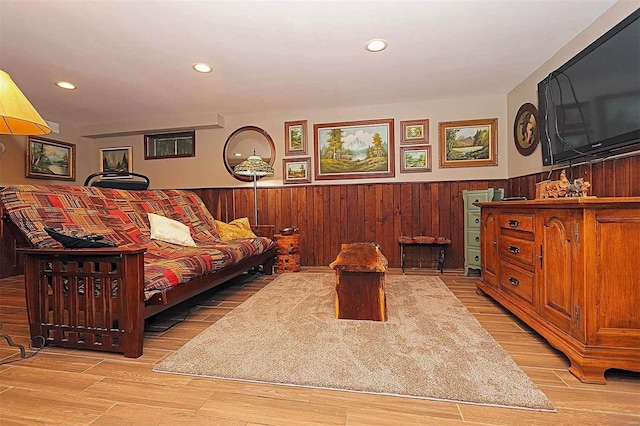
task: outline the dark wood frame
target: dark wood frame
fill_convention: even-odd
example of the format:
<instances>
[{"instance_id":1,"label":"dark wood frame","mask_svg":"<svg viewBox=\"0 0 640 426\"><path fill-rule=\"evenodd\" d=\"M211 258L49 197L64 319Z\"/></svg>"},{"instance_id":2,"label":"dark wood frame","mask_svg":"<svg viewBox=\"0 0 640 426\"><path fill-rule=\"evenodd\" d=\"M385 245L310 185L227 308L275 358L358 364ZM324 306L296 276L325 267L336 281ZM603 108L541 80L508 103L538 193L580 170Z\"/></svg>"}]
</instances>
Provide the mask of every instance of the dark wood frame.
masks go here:
<instances>
[{"instance_id":1,"label":"dark wood frame","mask_svg":"<svg viewBox=\"0 0 640 426\"><path fill-rule=\"evenodd\" d=\"M395 166L394 119L379 119L377 120L369 120L345 122L314 124L314 156L315 179L320 180L342 179L363 178L391 178L395 176ZM348 171L343 173L331 172L323 172L321 165L322 162L320 152L320 131L327 129L339 129L343 131L349 129L355 129L370 126L387 126L387 155L388 167L386 171L376 171L372 172L360 171Z\"/></svg>"},{"instance_id":2,"label":"dark wood frame","mask_svg":"<svg viewBox=\"0 0 640 426\"><path fill-rule=\"evenodd\" d=\"M302 158L287 158L283 159L283 184L292 184L311 183L311 162L310 157L304 157ZM306 178L289 178L288 173L288 165L292 163L303 163L303 161L306 165Z\"/></svg>"},{"instance_id":3,"label":"dark wood frame","mask_svg":"<svg viewBox=\"0 0 640 426\"><path fill-rule=\"evenodd\" d=\"M84 349L123 353L126 358L137 358L143 354L144 331L145 319L229 280L253 268L260 267L265 274L271 276L277 251L275 246L261 254L247 258L222 269L156 294L148 300L144 301L144 248L63 249L59 248L17 248L18 253L25 257L25 283L28 317L31 335L35 344L41 341L37 336L43 336L45 344L78 349ZM253 227L254 234L273 238L274 230L272 225ZM5 215L4 222L16 234L21 232ZM117 282L117 291L102 291L108 284ZM78 291L82 282L83 291ZM87 293L96 296L85 297Z\"/></svg>"},{"instance_id":4,"label":"dark wood frame","mask_svg":"<svg viewBox=\"0 0 640 426\"><path fill-rule=\"evenodd\" d=\"M432 158L431 145L417 145L415 146L400 147L400 169L401 173L426 172L432 172ZM412 151L425 151L426 157L426 163L425 167L406 167L406 154Z\"/></svg>"},{"instance_id":5,"label":"dark wood frame","mask_svg":"<svg viewBox=\"0 0 640 426\"><path fill-rule=\"evenodd\" d=\"M27 140L26 155L26 177L31 178L55 180L63 180L76 181L76 148L75 144L48 139L39 137L29 136ZM33 157L32 143L39 143L60 148L69 150L68 159L68 169L69 173L66 175L60 175L44 173L34 171L32 167Z\"/></svg>"},{"instance_id":6,"label":"dark wood frame","mask_svg":"<svg viewBox=\"0 0 640 426\"><path fill-rule=\"evenodd\" d=\"M416 120L402 121L400 122L401 128L401 144L417 144L415 143L429 144L429 119L420 119ZM408 136L408 132L411 127L422 127L422 137L414 137Z\"/></svg>"},{"instance_id":7,"label":"dark wood frame","mask_svg":"<svg viewBox=\"0 0 640 426\"><path fill-rule=\"evenodd\" d=\"M188 131L165 133L146 134L144 137L144 144L145 160L161 159L174 158L195 157L196 153L196 135L195 130L191 130L193 131ZM151 144L155 138L161 137L166 138L179 137L184 136L192 136L193 146L192 152L185 154L159 155L151 155Z\"/></svg>"},{"instance_id":8,"label":"dark wood frame","mask_svg":"<svg viewBox=\"0 0 640 426\"><path fill-rule=\"evenodd\" d=\"M231 176L240 181L249 182L253 181L253 176L244 176L235 174L232 167L227 160L227 151L230 144L237 135L243 132L248 131L256 132L262 135L270 146L271 154L271 158L267 162L272 168L275 163L276 152L273 140L267 131L259 127L253 126L245 126L237 129L227 138L223 150L223 161L227 170ZM258 176L257 180L262 179L262 176Z\"/></svg>"},{"instance_id":9,"label":"dark wood frame","mask_svg":"<svg viewBox=\"0 0 640 426\"><path fill-rule=\"evenodd\" d=\"M534 152L540 141L538 110L532 103L524 103L519 109L515 116L513 132L514 136L514 141L516 148L521 155L528 156ZM528 121L532 118L534 119L535 127L533 134L528 137L525 137L526 127L523 131L523 126L527 126Z\"/></svg>"},{"instance_id":10,"label":"dark wood frame","mask_svg":"<svg viewBox=\"0 0 640 426\"><path fill-rule=\"evenodd\" d=\"M284 123L285 136L285 156L294 155L307 155L307 120L300 120L298 121L292 121ZM297 149L291 147L291 130L295 127L301 127L301 139L302 144L301 148Z\"/></svg>"}]
</instances>

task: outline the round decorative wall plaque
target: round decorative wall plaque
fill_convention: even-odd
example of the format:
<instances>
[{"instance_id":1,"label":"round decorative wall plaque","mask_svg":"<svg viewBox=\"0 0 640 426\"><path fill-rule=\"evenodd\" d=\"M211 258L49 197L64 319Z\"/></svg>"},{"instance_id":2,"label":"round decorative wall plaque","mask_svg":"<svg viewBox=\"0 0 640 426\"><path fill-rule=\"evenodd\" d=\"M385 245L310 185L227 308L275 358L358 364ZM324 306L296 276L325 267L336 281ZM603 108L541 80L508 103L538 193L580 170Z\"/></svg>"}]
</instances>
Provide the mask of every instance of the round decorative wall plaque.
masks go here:
<instances>
[{"instance_id":1,"label":"round decorative wall plaque","mask_svg":"<svg viewBox=\"0 0 640 426\"><path fill-rule=\"evenodd\" d=\"M530 103L524 103L519 109L516 115L514 125L514 137L515 145L520 154L526 157L534 152L540 140L540 137L538 123L538 112L536 107Z\"/></svg>"}]
</instances>

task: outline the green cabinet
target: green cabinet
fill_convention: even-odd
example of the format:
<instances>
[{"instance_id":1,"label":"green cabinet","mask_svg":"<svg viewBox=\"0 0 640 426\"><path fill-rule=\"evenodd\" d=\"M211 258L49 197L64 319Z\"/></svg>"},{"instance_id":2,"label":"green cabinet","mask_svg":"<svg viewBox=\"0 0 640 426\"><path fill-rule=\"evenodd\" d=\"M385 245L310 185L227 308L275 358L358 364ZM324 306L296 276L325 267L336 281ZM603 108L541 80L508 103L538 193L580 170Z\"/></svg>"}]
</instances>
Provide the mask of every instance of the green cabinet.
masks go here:
<instances>
[{"instance_id":1,"label":"green cabinet","mask_svg":"<svg viewBox=\"0 0 640 426\"><path fill-rule=\"evenodd\" d=\"M479 202L498 201L502 199L504 195L504 189L498 189L490 188L485 190L463 190L464 210L464 251L465 255L464 270L464 275L468 277L469 269L481 269L481 215L480 208L473 204Z\"/></svg>"}]
</instances>

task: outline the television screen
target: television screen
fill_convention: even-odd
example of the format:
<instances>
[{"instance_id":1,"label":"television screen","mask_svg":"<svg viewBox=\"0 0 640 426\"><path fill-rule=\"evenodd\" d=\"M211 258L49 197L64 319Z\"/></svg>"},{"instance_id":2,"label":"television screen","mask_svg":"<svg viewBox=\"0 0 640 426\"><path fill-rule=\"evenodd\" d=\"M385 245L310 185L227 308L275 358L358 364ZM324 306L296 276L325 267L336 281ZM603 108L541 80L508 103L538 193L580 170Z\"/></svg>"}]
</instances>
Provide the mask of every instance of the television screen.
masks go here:
<instances>
[{"instance_id":1,"label":"television screen","mask_svg":"<svg viewBox=\"0 0 640 426\"><path fill-rule=\"evenodd\" d=\"M538 84L538 101L541 140L544 165L566 162L582 157L590 158L614 153L618 150L637 145L640 150L640 9L628 17Z\"/></svg>"}]
</instances>

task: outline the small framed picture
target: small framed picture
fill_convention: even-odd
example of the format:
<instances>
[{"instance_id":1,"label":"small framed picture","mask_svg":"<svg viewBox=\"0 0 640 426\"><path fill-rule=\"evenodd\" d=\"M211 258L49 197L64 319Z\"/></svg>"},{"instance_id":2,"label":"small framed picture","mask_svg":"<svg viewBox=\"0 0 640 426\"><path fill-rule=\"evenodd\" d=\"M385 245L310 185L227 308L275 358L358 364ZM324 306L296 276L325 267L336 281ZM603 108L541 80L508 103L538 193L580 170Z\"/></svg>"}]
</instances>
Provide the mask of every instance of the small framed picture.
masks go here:
<instances>
[{"instance_id":1,"label":"small framed picture","mask_svg":"<svg viewBox=\"0 0 640 426\"><path fill-rule=\"evenodd\" d=\"M283 159L283 183L287 184L311 183L310 170L310 157L305 158L299 158Z\"/></svg>"},{"instance_id":2,"label":"small framed picture","mask_svg":"<svg viewBox=\"0 0 640 426\"><path fill-rule=\"evenodd\" d=\"M420 172L432 172L432 166L431 145L419 145L421 146L404 147L400 147L401 155L401 167L400 169L401 173Z\"/></svg>"},{"instance_id":3,"label":"small framed picture","mask_svg":"<svg viewBox=\"0 0 640 426\"><path fill-rule=\"evenodd\" d=\"M75 173L76 169L75 160L75 151L76 147L74 144L36 137L29 137L27 142L27 164L26 177L31 178L65 180L75 181Z\"/></svg>"},{"instance_id":4,"label":"small framed picture","mask_svg":"<svg viewBox=\"0 0 640 426\"><path fill-rule=\"evenodd\" d=\"M454 167L497 166L497 147L498 119L494 118L485 119L439 122L439 138L440 168Z\"/></svg>"},{"instance_id":5,"label":"small framed picture","mask_svg":"<svg viewBox=\"0 0 640 426\"><path fill-rule=\"evenodd\" d=\"M401 144L413 144L420 143L429 144L429 119L421 119L419 120L401 121L401 129L402 133Z\"/></svg>"},{"instance_id":6,"label":"small framed picture","mask_svg":"<svg viewBox=\"0 0 640 426\"><path fill-rule=\"evenodd\" d=\"M112 148L106 148L100 149L100 172L108 173L109 172L132 172L132 147L116 147Z\"/></svg>"},{"instance_id":7,"label":"small framed picture","mask_svg":"<svg viewBox=\"0 0 640 426\"><path fill-rule=\"evenodd\" d=\"M307 120L302 120L300 121L284 122L285 130L285 156L296 155L307 155Z\"/></svg>"}]
</instances>

